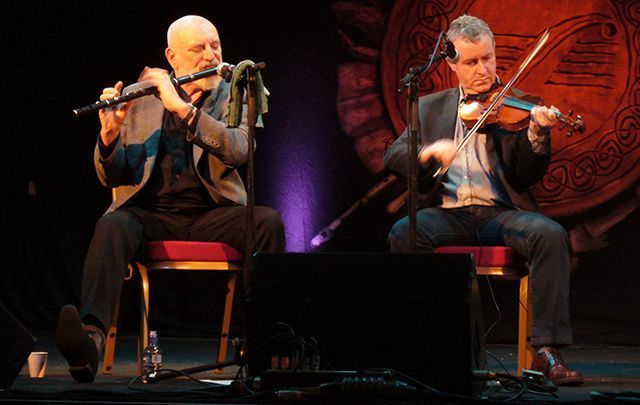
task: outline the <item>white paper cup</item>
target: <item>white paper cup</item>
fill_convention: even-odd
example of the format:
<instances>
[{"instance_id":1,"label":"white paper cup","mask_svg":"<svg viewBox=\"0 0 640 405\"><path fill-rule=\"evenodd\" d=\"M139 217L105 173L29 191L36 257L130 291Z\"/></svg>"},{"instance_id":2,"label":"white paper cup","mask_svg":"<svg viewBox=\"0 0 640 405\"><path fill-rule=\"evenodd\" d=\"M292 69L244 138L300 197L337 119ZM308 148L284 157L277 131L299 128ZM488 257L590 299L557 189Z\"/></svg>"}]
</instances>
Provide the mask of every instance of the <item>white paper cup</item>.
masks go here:
<instances>
[{"instance_id":1,"label":"white paper cup","mask_svg":"<svg viewBox=\"0 0 640 405\"><path fill-rule=\"evenodd\" d=\"M29 374L31 378L44 378L46 369L48 354L48 352L32 352L28 358L28 362Z\"/></svg>"}]
</instances>

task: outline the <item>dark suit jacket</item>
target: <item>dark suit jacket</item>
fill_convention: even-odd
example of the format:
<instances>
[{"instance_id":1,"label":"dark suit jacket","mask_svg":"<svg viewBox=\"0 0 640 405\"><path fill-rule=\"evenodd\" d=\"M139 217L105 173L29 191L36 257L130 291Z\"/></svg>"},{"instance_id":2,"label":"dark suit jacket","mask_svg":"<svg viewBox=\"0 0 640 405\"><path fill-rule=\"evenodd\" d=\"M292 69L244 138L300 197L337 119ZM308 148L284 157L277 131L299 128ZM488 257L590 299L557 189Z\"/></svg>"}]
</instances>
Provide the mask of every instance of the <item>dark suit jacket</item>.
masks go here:
<instances>
[{"instance_id":1,"label":"dark suit jacket","mask_svg":"<svg viewBox=\"0 0 640 405\"><path fill-rule=\"evenodd\" d=\"M219 205L246 205L246 192L241 178L236 169L246 162L248 149L246 108L243 109L242 124L237 128L226 128L223 119L228 107L229 84L223 81L219 85L203 103L200 116L194 133L190 133L188 137L193 143L193 158L198 176L214 201ZM107 213L120 207L141 189L150 177L158 149L163 115L165 110L161 101L152 95L133 100L116 145L109 157L103 159L97 144L94 153L94 161L98 177L102 184L108 187L115 187L115 198Z\"/></svg>"},{"instance_id":2,"label":"dark suit jacket","mask_svg":"<svg viewBox=\"0 0 640 405\"><path fill-rule=\"evenodd\" d=\"M493 138L503 172L500 178L514 206L521 209L535 210L535 202L527 189L543 177L548 167L550 155L548 151L544 154L537 154L533 152L530 142L527 137L527 129L516 132L510 132L489 124L486 129ZM458 87L425 96L419 98L420 133L418 151L421 146L444 138L453 139L454 135L457 116L458 103L460 95ZM406 129L385 152L384 159L385 166L391 171L406 178L408 158L408 133ZM432 188L431 168L419 168L419 182L423 192ZM437 203L441 200L436 194L435 198L428 198L433 203ZM513 90L517 95L519 91ZM439 187L434 191L439 192Z\"/></svg>"}]
</instances>

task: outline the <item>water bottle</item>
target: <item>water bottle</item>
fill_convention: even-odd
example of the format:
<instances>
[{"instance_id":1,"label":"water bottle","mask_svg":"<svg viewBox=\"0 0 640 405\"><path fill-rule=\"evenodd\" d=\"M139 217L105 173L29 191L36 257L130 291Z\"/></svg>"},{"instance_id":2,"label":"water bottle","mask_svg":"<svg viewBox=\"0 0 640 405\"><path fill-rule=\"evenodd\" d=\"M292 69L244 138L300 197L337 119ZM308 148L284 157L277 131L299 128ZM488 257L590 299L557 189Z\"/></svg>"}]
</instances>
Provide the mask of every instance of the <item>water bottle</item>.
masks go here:
<instances>
[{"instance_id":1,"label":"water bottle","mask_svg":"<svg viewBox=\"0 0 640 405\"><path fill-rule=\"evenodd\" d=\"M162 352L158 345L158 337L156 331L149 331L149 345L144 350L142 356L143 377L140 379L144 383L151 383L155 382L155 378L159 369L162 367Z\"/></svg>"}]
</instances>

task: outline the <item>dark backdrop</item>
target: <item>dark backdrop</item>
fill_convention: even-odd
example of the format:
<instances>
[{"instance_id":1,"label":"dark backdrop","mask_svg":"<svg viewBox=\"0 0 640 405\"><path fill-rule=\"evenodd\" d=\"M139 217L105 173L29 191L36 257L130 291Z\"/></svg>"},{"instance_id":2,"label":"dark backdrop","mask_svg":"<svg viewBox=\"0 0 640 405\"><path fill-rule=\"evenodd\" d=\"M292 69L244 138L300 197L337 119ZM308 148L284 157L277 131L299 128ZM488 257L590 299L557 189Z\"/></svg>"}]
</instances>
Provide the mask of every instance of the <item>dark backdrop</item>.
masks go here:
<instances>
[{"instance_id":1,"label":"dark backdrop","mask_svg":"<svg viewBox=\"0 0 640 405\"><path fill-rule=\"evenodd\" d=\"M1 301L36 334L47 335L53 329L57 312L64 303L78 303L83 259L96 221L109 203L110 193L97 182L91 157L99 126L97 116L72 119L71 110L96 100L102 88L121 80L127 84L135 81L143 65L167 67L163 54L168 24L184 14L199 14L211 19L221 33L224 60L234 64L245 58L268 63L262 78L272 94L269 100L270 112L265 117L265 128L258 133L256 163L256 203L273 206L282 213L287 229L289 251L312 251L308 241L322 228L338 217L380 180L366 171L339 125L335 105L337 87L336 66L346 57L339 42L329 1L289 1L234 2L205 1L118 3L74 1L48 5L28 4L4 15L5 80L4 151L1 170L8 182L2 197ZM609 247L580 255L572 278L572 302L577 343L640 343L640 316L635 292L639 289L638 216L637 212L612 229ZM222 292L223 283L210 274L166 275L152 279L157 287L152 321L161 334L208 336L215 332L221 300L212 300L213 292ZM383 212L389 197L383 193L348 217L330 242L321 247L325 251L385 251L386 233L395 219ZM510 341L515 338L516 283L493 283L503 318L489 340ZM129 283L123 293L123 329L134 331L137 284ZM485 319L490 324L497 316L485 293ZM236 330L242 330L243 310L235 314Z\"/></svg>"}]
</instances>

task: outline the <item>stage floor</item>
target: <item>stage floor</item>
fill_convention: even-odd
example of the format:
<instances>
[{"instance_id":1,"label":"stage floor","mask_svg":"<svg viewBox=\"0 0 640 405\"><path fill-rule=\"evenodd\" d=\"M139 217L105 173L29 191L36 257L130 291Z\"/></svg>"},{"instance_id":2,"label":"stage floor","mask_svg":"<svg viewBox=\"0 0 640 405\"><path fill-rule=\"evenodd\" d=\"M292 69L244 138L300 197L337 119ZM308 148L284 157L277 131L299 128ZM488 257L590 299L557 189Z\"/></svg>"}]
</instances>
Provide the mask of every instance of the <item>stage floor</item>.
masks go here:
<instances>
[{"instance_id":1,"label":"stage floor","mask_svg":"<svg viewBox=\"0 0 640 405\"><path fill-rule=\"evenodd\" d=\"M66 363L57 350L50 337L40 338L34 350L49 352L46 376L41 379L30 379L26 365L9 390L0 393L0 402L13 402L22 401L32 403L119 403L126 402L171 403L183 402L200 403L232 402L267 403L278 402L267 396L239 397L227 397L211 391L204 391L201 384L185 377L168 379L152 384L131 383L136 375L135 337L120 338L113 373L110 377L99 374L93 384L78 384L68 375ZM573 367L581 371L585 377L585 383L579 387L560 387L556 393L557 398L527 393L519 399L524 401L589 402L594 400L593 393L636 392L636 398L640 397L640 347L600 346L588 346L576 345L562 351L565 360ZM163 368L182 369L214 363L217 345L214 340L203 339L167 338L160 337L160 346L163 351ZM498 358L511 373L515 373L516 361L516 347L511 345L489 345L485 348L491 354L487 356L491 371L503 372L502 366L493 358ZM195 374L196 378L210 380L232 380L238 371L238 366L230 366L219 375L211 371ZM375 397L358 398L358 403L375 403ZM328 403L316 396L319 402ZM496 399L506 397L499 394Z\"/></svg>"}]
</instances>

